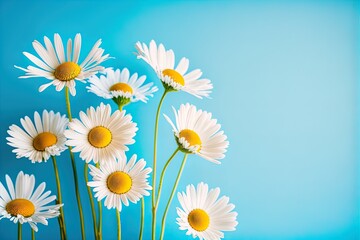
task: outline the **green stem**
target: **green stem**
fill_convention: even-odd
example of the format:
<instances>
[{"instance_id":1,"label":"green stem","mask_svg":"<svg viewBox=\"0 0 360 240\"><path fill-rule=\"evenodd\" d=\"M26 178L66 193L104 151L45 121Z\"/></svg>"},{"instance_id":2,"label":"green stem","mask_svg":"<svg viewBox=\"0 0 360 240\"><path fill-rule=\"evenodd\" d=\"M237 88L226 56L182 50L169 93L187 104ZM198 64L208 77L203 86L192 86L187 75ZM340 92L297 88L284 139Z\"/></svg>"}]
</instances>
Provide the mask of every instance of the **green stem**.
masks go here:
<instances>
[{"instance_id":1,"label":"green stem","mask_svg":"<svg viewBox=\"0 0 360 240\"><path fill-rule=\"evenodd\" d=\"M73 171L74 180L76 193L77 202L79 214L81 226L81 230L82 238L84 240L85 238L84 220L82 208L80 195L79 190L79 186L77 174L76 165L74 156L72 152L72 149L69 145L69 148L71 160Z\"/></svg>"},{"instance_id":2,"label":"green stem","mask_svg":"<svg viewBox=\"0 0 360 240\"><path fill-rule=\"evenodd\" d=\"M101 201L98 201L99 216L98 225L98 239L101 240L102 240L102 206ZM98 168L100 167L99 163L96 163L96 167Z\"/></svg>"},{"instance_id":3,"label":"green stem","mask_svg":"<svg viewBox=\"0 0 360 240\"><path fill-rule=\"evenodd\" d=\"M98 227L98 239L101 240L102 238L102 208L101 201L98 201L99 216Z\"/></svg>"},{"instance_id":4,"label":"green stem","mask_svg":"<svg viewBox=\"0 0 360 240\"><path fill-rule=\"evenodd\" d=\"M187 159L188 154L185 154L180 168L174 185L170 196L166 206L162 220L161 233L161 235L160 240L162 240L164 235L165 227L165 225L167 214L176 190L181 176Z\"/></svg>"},{"instance_id":5,"label":"green stem","mask_svg":"<svg viewBox=\"0 0 360 240\"><path fill-rule=\"evenodd\" d=\"M120 240L121 240L121 221L120 216L120 212L116 207L117 226L118 224L117 239Z\"/></svg>"},{"instance_id":6,"label":"green stem","mask_svg":"<svg viewBox=\"0 0 360 240\"><path fill-rule=\"evenodd\" d=\"M177 148L173 153L169 159L167 161L161 173L160 180L158 188L158 194L155 206L155 214L157 211L160 200L161 195L162 187L163 182L165 173L168 166L172 160L178 152L181 149Z\"/></svg>"},{"instance_id":7,"label":"green stem","mask_svg":"<svg viewBox=\"0 0 360 240\"><path fill-rule=\"evenodd\" d=\"M96 217L96 213L94 203L93 196L91 190L91 189L88 185L87 187L88 179L88 164L86 163L84 167L84 174L87 190L90 202L92 214L93 223L94 237L96 240L97 238L97 228Z\"/></svg>"},{"instance_id":8,"label":"green stem","mask_svg":"<svg viewBox=\"0 0 360 240\"><path fill-rule=\"evenodd\" d=\"M155 240L156 236L156 210L155 206L156 198L156 166L157 146L157 142L158 128L158 124L161 106L168 91L165 90L162 96L157 109L155 124L154 137L154 145L153 164L153 168L152 187L152 240Z\"/></svg>"},{"instance_id":9,"label":"green stem","mask_svg":"<svg viewBox=\"0 0 360 240\"><path fill-rule=\"evenodd\" d=\"M118 106L118 110L121 111L122 111L123 107L123 106L119 104Z\"/></svg>"},{"instance_id":10,"label":"green stem","mask_svg":"<svg viewBox=\"0 0 360 240\"><path fill-rule=\"evenodd\" d=\"M79 187L77 173L75 160L74 155L72 151L72 147L70 146L67 148L69 149L72 166L74 180L75 186L76 195L78 208L80 221L81 227L82 240L86 239L85 238L84 220L82 208L80 195L79 191ZM67 112L69 120L70 121L72 121L71 108L70 106L69 91L68 87L65 87L65 93Z\"/></svg>"},{"instance_id":11,"label":"green stem","mask_svg":"<svg viewBox=\"0 0 360 240\"><path fill-rule=\"evenodd\" d=\"M139 240L142 240L143 237L144 223L145 208L144 197L142 197L141 200L141 214L140 219L141 219L140 223L140 227Z\"/></svg>"},{"instance_id":12,"label":"green stem","mask_svg":"<svg viewBox=\"0 0 360 240\"><path fill-rule=\"evenodd\" d=\"M71 107L70 105L69 90L67 86L65 88L65 92L66 104L68 117L70 122L72 121Z\"/></svg>"},{"instance_id":13,"label":"green stem","mask_svg":"<svg viewBox=\"0 0 360 240\"><path fill-rule=\"evenodd\" d=\"M54 171L56 179L57 190L58 196L57 204L62 204L62 198L60 181L58 169L55 156L52 156ZM67 239L66 232L65 220L63 208L62 206L60 209L60 215L58 218L59 225L60 229L61 239Z\"/></svg>"},{"instance_id":14,"label":"green stem","mask_svg":"<svg viewBox=\"0 0 360 240\"><path fill-rule=\"evenodd\" d=\"M35 240L35 232L32 228L31 232L32 230L31 239L34 240Z\"/></svg>"},{"instance_id":15,"label":"green stem","mask_svg":"<svg viewBox=\"0 0 360 240\"><path fill-rule=\"evenodd\" d=\"M19 221L18 224L18 240L22 240L22 225Z\"/></svg>"}]
</instances>

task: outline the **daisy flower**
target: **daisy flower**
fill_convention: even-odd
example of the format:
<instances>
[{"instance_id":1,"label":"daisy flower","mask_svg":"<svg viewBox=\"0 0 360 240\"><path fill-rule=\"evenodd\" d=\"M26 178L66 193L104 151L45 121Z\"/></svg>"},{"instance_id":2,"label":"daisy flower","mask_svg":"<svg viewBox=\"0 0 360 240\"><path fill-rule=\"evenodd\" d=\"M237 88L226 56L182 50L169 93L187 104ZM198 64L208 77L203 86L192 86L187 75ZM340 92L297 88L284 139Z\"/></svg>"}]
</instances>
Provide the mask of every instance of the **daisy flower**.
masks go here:
<instances>
[{"instance_id":1,"label":"daisy flower","mask_svg":"<svg viewBox=\"0 0 360 240\"><path fill-rule=\"evenodd\" d=\"M157 45L153 39L148 46L144 43L137 42L136 45L137 52L136 54L138 59L142 59L150 65L154 70L162 82L165 88L169 91L176 91L181 90L186 92L199 98L208 97L213 87L211 82L209 79L201 78L202 74L201 69L196 69L188 73L189 64L189 60L183 57L175 68L175 55L172 49L166 50L162 43L157 46Z\"/></svg>"},{"instance_id":2,"label":"daisy flower","mask_svg":"<svg viewBox=\"0 0 360 240\"><path fill-rule=\"evenodd\" d=\"M119 106L123 106L131 102L141 101L145 103L147 102L149 96L153 97L153 93L159 89L156 86L152 87L153 83L144 84L147 76L138 77L137 72L130 76L129 70L126 67L122 70L118 69L115 71L111 69L106 69L106 76L102 74L99 78L95 75L90 78L89 81L91 85L87 87L88 91L106 99L113 99Z\"/></svg>"},{"instance_id":3,"label":"daisy flower","mask_svg":"<svg viewBox=\"0 0 360 240\"><path fill-rule=\"evenodd\" d=\"M127 163L126 157L101 163L100 169L92 165L89 165L90 173L93 177L93 181L88 182L88 186L94 187L95 196L100 202L104 197L105 199L104 205L109 209L116 208L120 211L122 210L122 204L128 206L129 202L135 203L140 200L144 196L148 196L149 194L148 190L152 189L147 180L151 171L151 168L145 168L146 162L142 159L136 162L137 156L133 155Z\"/></svg>"},{"instance_id":4,"label":"daisy flower","mask_svg":"<svg viewBox=\"0 0 360 240\"><path fill-rule=\"evenodd\" d=\"M66 149L65 143L66 139L64 133L66 127L68 123L68 119L63 114L61 117L60 113L55 113L52 111L43 110L42 118L38 112L34 112L34 124L28 116L20 119L21 124L23 128L13 124L9 127L8 134L12 137L7 137L8 145L9 145L15 148L12 152L16 153L17 158L25 157L30 159L32 163L46 161L52 156L58 155Z\"/></svg>"},{"instance_id":5,"label":"daisy flower","mask_svg":"<svg viewBox=\"0 0 360 240\"><path fill-rule=\"evenodd\" d=\"M53 195L50 197L51 191L44 192L46 186L45 182L41 183L34 192L35 180L34 175L25 174L21 171L17 176L15 186L9 176L5 175L8 191L0 181L0 219L7 218L17 224L18 220L21 224L28 222L34 231L38 231L37 223L41 223L45 225L49 225L47 219L53 218L59 216L59 208L64 204L52 205L47 205L48 203L53 202L57 197Z\"/></svg>"},{"instance_id":6,"label":"daisy flower","mask_svg":"<svg viewBox=\"0 0 360 240\"><path fill-rule=\"evenodd\" d=\"M100 48L101 42L101 38L96 42L91 50L81 64L78 63L80 54L81 44L81 36L78 32L75 37L74 42L74 47L72 44L72 39L68 39L66 50L64 48L62 40L59 34L54 34L54 46L51 42L48 37L44 37L45 46L36 40L32 44L40 58L37 57L27 52L22 52L26 57L36 65L36 67L32 66L28 66L26 69L21 67L15 66L17 68L25 71L25 75L19 78L44 77L52 82L40 86L39 91L41 92L51 85L54 85L57 91L61 91L66 85L69 89L73 97L76 93L75 86L75 81L78 80L82 82L86 79L100 71L104 70L104 67L98 65L109 58L109 54L103 55L104 49Z\"/></svg>"},{"instance_id":7,"label":"daisy flower","mask_svg":"<svg viewBox=\"0 0 360 240\"><path fill-rule=\"evenodd\" d=\"M88 163L92 160L96 163L106 161L124 156L124 151L128 150L127 145L135 143L134 137L138 128L136 127L136 123L132 122L132 118L130 114L126 115L126 111L121 111L117 110L111 115L111 108L109 104L105 105L102 103L95 109L92 107L88 108L86 112L79 112L80 120L74 118L68 125L69 129L65 131L65 135L68 139L65 144L73 147L72 152L80 152L80 157Z\"/></svg>"},{"instance_id":8,"label":"daisy flower","mask_svg":"<svg viewBox=\"0 0 360 240\"><path fill-rule=\"evenodd\" d=\"M212 162L219 164L221 159L225 157L224 153L226 152L229 144L226 136L223 131L220 131L221 125L217 123L217 119L212 119L212 114L208 112L200 110L197 110L195 106L188 103L181 105L179 110L177 112L174 107L173 109L175 116L176 125L172 122L168 116L164 114L165 119L169 122L173 129L177 143L183 152L188 153L196 154Z\"/></svg>"},{"instance_id":9,"label":"daisy flower","mask_svg":"<svg viewBox=\"0 0 360 240\"><path fill-rule=\"evenodd\" d=\"M180 230L187 230L186 235L192 235L194 239L196 237L202 240L217 240L225 237L223 231L234 231L238 223L236 220L237 213L232 211L235 207L234 205L229 203L229 197L223 196L219 199L218 199L220 192L219 188L208 190L208 185L203 183L199 183L196 190L193 184L186 186L186 192L178 193L178 199L183 209L177 208L177 213L179 217L177 221Z\"/></svg>"}]
</instances>

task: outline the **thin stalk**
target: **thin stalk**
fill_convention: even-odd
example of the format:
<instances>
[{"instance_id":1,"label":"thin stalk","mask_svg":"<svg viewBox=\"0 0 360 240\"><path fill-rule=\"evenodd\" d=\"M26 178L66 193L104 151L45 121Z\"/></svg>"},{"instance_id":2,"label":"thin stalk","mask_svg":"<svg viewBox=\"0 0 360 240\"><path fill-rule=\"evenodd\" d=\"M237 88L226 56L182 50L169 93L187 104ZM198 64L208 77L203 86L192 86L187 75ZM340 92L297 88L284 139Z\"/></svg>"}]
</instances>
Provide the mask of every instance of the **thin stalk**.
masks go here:
<instances>
[{"instance_id":1,"label":"thin stalk","mask_svg":"<svg viewBox=\"0 0 360 240\"><path fill-rule=\"evenodd\" d=\"M35 240L35 232L32 228L31 232L32 234L31 235L31 239L34 240Z\"/></svg>"},{"instance_id":2,"label":"thin stalk","mask_svg":"<svg viewBox=\"0 0 360 240\"><path fill-rule=\"evenodd\" d=\"M158 128L158 124L161 107L165 97L168 91L165 90L160 100L157 110L155 123L154 138L154 145L153 164L153 169L152 188L152 240L155 240L156 236L156 210L155 206L156 198L156 166L157 146L157 142Z\"/></svg>"},{"instance_id":3,"label":"thin stalk","mask_svg":"<svg viewBox=\"0 0 360 240\"><path fill-rule=\"evenodd\" d=\"M67 86L66 85L65 90L66 105L68 117L70 122L72 121L71 107L70 105L69 90Z\"/></svg>"},{"instance_id":4,"label":"thin stalk","mask_svg":"<svg viewBox=\"0 0 360 240\"><path fill-rule=\"evenodd\" d=\"M140 223L140 227L139 240L142 240L143 237L144 223L145 208L144 197L142 197L141 200L141 209L140 220L141 218Z\"/></svg>"},{"instance_id":5,"label":"thin stalk","mask_svg":"<svg viewBox=\"0 0 360 240\"><path fill-rule=\"evenodd\" d=\"M84 220L82 208L80 195L79 191L79 187L77 173L74 155L72 151L72 147L71 146L67 147L69 148L70 155L72 166L74 180L75 186L76 195L78 208L80 221L81 227L82 240L84 240L85 239L85 235ZM65 87L65 93L67 112L69 120L70 121L72 121L71 108L70 106L69 91L68 87Z\"/></svg>"},{"instance_id":6,"label":"thin stalk","mask_svg":"<svg viewBox=\"0 0 360 240\"><path fill-rule=\"evenodd\" d=\"M102 238L102 206L101 201L98 201L99 216L98 225L98 230L97 228L98 234L98 239L101 240ZM99 163L96 163L96 167L98 168L100 167Z\"/></svg>"},{"instance_id":7,"label":"thin stalk","mask_svg":"<svg viewBox=\"0 0 360 240\"><path fill-rule=\"evenodd\" d=\"M88 166L87 162L84 166L84 174L87 190L90 202L92 214L93 224L94 238L97 239L97 231L96 214L95 207L93 197L91 190L91 188L87 185L88 181Z\"/></svg>"},{"instance_id":8,"label":"thin stalk","mask_svg":"<svg viewBox=\"0 0 360 240\"><path fill-rule=\"evenodd\" d=\"M121 240L121 221L120 216L120 212L116 207L116 212L117 224L118 228L117 235L117 239L120 240Z\"/></svg>"},{"instance_id":9,"label":"thin stalk","mask_svg":"<svg viewBox=\"0 0 360 240\"><path fill-rule=\"evenodd\" d=\"M99 216L98 227L98 239L101 240L102 238L102 208L101 201L98 201Z\"/></svg>"},{"instance_id":10,"label":"thin stalk","mask_svg":"<svg viewBox=\"0 0 360 240\"><path fill-rule=\"evenodd\" d=\"M123 106L119 104L118 106L118 110L121 111L122 111Z\"/></svg>"},{"instance_id":11,"label":"thin stalk","mask_svg":"<svg viewBox=\"0 0 360 240\"><path fill-rule=\"evenodd\" d=\"M52 156L52 159L56 181L58 197L57 204L62 204L62 197L60 181L58 169L55 156ZM60 209L60 215L58 218L59 225L60 229L61 239L67 240L66 231L65 220L63 208L62 206Z\"/></svg>"},{"instance_id":12,"label":"thin stalk","mask_svg":"<svg viewBox=\"0 0 360 240\"><path fill-rule=\"evenodd\" d=\"M173 153L170 158L169 158L164 166L164 167L161 173L160 180L158 188L157 200L156 201L155 208L155 212L157 211L160 200L161 195L162 187L163 182L165 173L168 166L172 160L178 152L181 149L177 148Z\"/></svg>"},{"instance_id":13,"label":"thin stalk","mask_svg":"<svg viewBox=\"0 0 360 240\"><path fill-rule=\"evenodd\" d=\"M161 235L160 240L162 240L164 235L165 228L165 224L168 211L174 196L181 176L187 159L188 154L185 154L180 168L174 185L170 196L166 206L162 220L161 233Z\"/></svg>"},{"instance_id":14,"label":"thin stalk","mask_svg":"<svg viewBox=\"0 0 360 240\"><path fill-rule=\"evenodd\" d=\"M19 221L18 224L18 240L22 240L22 225Z\"/></svg>"}]
</instances>

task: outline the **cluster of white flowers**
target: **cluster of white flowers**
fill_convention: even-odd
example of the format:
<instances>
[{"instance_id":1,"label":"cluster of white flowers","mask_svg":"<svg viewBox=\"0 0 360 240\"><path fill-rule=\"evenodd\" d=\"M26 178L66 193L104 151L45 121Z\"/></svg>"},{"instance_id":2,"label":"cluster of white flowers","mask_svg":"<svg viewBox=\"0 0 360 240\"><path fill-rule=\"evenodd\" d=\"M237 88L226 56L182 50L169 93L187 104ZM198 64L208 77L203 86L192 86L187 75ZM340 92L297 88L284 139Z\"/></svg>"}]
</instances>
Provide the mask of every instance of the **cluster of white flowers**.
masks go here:
<instances>
[{"instance_id":1,"label":"cluster of white flowers","mask_svg":"<svg viewBox=\"0 0 360 240\"><path fill-rule=\"evenodd\" d=\"M43 110L41 115L35 111L33 120L27 116L20 119L21 126L13 124L9 127L7 140L17 158L27 158L33 163L45 162L51 158L54 164L59 197L55 205L46 205L56 199L49 191L44 193L45 183L41 183L34 192L35 177L21 172L17 176L15 187L9 176L6 175L7 190L0 181L0 219L5 217L20 225L27 221L36 232L38 222L47 225L47 219L59 216L60 235L62 239L66 239L64 212L61 196L60 181L57 171L55 157L69 148L71 160L75 159L73 153L78 153L80 158L85 161L86 172L85 177L87 186L92 187L94 196L100 203L104 198L104 204L108 209L115 208L118 215L123 210L122 205L128 206L130 202L135 203L152 194L152 218L153 224L152 239L156 238L156 213L161 191L163 176L168 164L178 152L184 153L184 163L188 154L195 154L211 162L219 164L224 157L229 143L217 120L213 118L211 113L198 109L190 103L182 104L178 110L174 109L175 121L164 115L173 129L176 142L178 147L163 169L158 192L156 192L156 148L158 121L161 105L166 94L170 92L184 91L198 98L208 97L213 87L211 81L202 77L201 69L189 70L189 60L182 57L175 68L175 55L172 49L166 50L163 44L158 45L152 40L149 45L140 42L136 43L137 57L143 60L152 67L163 85L164 92L159 104L156 116L153 169L146 167L146 162L135 155L127 158L126 153L135 142L134 138L138 129L137 124L133 122L132 116L123 109L128 104L139 101L146 103L159 89L152 83L145 83L147 76L140 76L136 73L131 74L127 68L113 70L99 65L111 58L100 48L101 40L98 40L80 65L81 35L77 33L74 40L69 39L65 49L60 34L54 34L54 45L48 37L44 37L44 45L37 41L32 42L38 57L25 51L24 55L36 65L25 68L14 66L26 72L19 78L42 77L52 81L39 87L40 92L53 84L57 91L65 90L68 115L63 115L58 112ZM199 183L196 188L193 184L186 187L186 192L178 193L178 199L182 208L177 208L178 217L177 222L181 230L187 230L186 234L201 239L211 240L224 238L223 231L235 231L237 213L233 211L235 206L229 203L229 198L224 196L219 198L220 188L210 189L206 183ZM109 104L102 103L95 108L91 107L79 113L79 118L72 119L68 90L74 97L76 81L90 84L86 87L89 91L106 100L112 99L117 106L114 111ZM171 202L183 169L183 163L168 203ZM101 239L101 229L94 230L94 239ZM163 238L167 209L163 218L161 238ZM153 170L153 182L152 187L147 180ZM87 181L88 171L92 177L92 181ZM93 214L94 228L96 228L96 218ZM79 186L74 175L77 192ZM83 220L80 213L83 237ZM82 207L78 196L78 208ZM89 194L91 202L93 196Z\"/></svg>"}]
</instances>

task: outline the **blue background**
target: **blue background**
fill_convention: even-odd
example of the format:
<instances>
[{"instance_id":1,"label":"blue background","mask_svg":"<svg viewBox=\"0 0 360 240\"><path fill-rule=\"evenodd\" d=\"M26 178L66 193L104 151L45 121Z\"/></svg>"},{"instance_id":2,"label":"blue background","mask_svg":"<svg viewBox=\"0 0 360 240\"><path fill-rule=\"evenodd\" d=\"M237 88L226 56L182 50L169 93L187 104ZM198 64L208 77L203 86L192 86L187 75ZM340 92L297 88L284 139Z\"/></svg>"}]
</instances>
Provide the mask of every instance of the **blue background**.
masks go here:
<instances>
[{"instance_id":1,"label":"blue background","mask_svg":"<svg viewBox=\"0 0 360 240\"><path fill-rule=\"evenodd\" d=\"M0 8L0 68L0 120L0 181L4 182L6 173L14 179L19 170L36 175L37 184L47 181L47 188L56 193L52 163L32 164L26 159L16 159L11 147L6 144L7 130L11 124L20 124L20 118L27 115L33 118L33 112L45 109L66 112L64 94L51 87L40 94L37 89L46 79L17 79L23 72L14 68L14 64L25 67L31 63L22 55L23 51L35 53L30 42L36 39L42 42L44 34L52 39L57 31L65 40L80 32L83 40L81 61L98 38L103 38L102 47L116 59L107 61L105 65L117 68L129 67L130 71L145 75L161 89L161 85L151 68L134 56L134 43L139 40L148 43L152 38L174 50L178 60L182 55L190 58L190 69L201 68L205 76L213 81L214 89L210 99L201 100L182 92L169 94L163 106L163 112L172 116L171 106L178 107L181 103L190 102L213 113L229 138L230 146L226 157L221 165L216 165L195 156L190 156L178 189L183 191L186 185L204 181L212 187L220 187L222 194L229 196L239 214L237 231L225 233L225 239L359 239L359 137L358 122L359 16L358 3L354 1L145 1L121 1L31 2L1 1ZM137 103L127 107L140 129L129 154L136 153L151 165L153 128L156 107L161 95L159 91L147 104ZM62 185L69 239L80 239L79 223L68 152L64 152L58 160ZM134 204L122 211L123 239L137 239L140 206ZM159 137L159 164L162 165L176 147L170 127L161 117ZM93 94L86 92L85 85L80 83L77 87L77 96L71 99L73 116L90 106L96 106L103 100ZM177 202L175 198L167 219L166 239L188 239L175 223ZM104 215L104 239L113 239L117 236L115 212L105 210ZM53 218L47 226L39 226L38 239L58 238L58 222ZM87 238L92 239L92 224L88 196L82 184L81 196L85 214ZM16 239L17 226L4 218L0 223L0 239ZM181 160L180 154L171 166L165 186L163 197L168 195L176 172ZM77 158L78 176L83 184L83 161ZM146 211L146 237L150 232L150 207ZM27 225L24 229L24 238L30 239L30 229ZM151 204L148 196L145 204Z\"/></svg>"}]
</instances>

